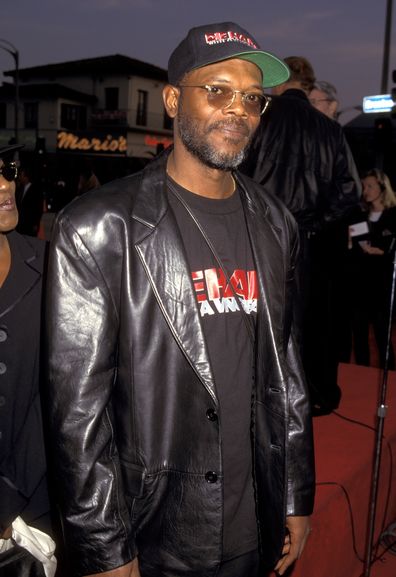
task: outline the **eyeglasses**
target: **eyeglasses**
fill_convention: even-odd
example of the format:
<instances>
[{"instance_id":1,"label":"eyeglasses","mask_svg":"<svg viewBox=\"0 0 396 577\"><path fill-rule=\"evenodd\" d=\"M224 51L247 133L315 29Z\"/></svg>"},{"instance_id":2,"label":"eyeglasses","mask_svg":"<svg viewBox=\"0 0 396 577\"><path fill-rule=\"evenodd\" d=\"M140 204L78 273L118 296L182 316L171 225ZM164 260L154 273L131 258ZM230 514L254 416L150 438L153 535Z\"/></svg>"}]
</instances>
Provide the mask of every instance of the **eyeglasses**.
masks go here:
<instances>
[{"instance_id":1,"label":"eyeglasses","mask_svg":"<svg viewBox=\"0 0 396 577\"><path fill-rule=\"evenodd\" d=\"M15 162L7 162L9 163L4 163L0 168L0 173L7 181L11 182L15 180L16 180L18 173L18 168Z\"/></svg>"},{"instance_id":2,"label":"eyeglasses","mask_svg":"<svg viewBox=\"0 0 396 577\"><path fill-rule=\"evenodd\" d=\"M240 91L224 85L179 85L180 88L198 88L206 90L208 104L214 108L223 110L232 106L234 102L237 93L241 94L242 101L246 112L253 116L260 116L265 112L270 103L271 98L262 93L246 92Z\"/></svg>"}]
</instances>

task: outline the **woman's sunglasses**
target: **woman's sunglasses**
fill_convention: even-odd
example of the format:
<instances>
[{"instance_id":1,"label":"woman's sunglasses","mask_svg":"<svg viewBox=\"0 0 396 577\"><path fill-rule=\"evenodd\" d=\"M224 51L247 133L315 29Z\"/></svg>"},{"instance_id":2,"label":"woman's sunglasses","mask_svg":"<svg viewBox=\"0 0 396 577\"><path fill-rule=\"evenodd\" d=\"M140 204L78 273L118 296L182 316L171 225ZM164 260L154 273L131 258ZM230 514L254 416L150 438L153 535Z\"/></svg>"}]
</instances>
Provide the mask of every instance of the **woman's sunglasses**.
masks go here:
<instances>
[{"instance_id":1,"label":"woman's sunglasses","mask_svg":"<svg viewBox=\"0 0 396 577\"><path fill-rule=\"evenodd\" d=\"M7 162L9 163L4 163L0 168L0 173L7 181L11 182L15 180L16 180L18 173L18 168L15 162Z\"/></svg>"}]
</instances>

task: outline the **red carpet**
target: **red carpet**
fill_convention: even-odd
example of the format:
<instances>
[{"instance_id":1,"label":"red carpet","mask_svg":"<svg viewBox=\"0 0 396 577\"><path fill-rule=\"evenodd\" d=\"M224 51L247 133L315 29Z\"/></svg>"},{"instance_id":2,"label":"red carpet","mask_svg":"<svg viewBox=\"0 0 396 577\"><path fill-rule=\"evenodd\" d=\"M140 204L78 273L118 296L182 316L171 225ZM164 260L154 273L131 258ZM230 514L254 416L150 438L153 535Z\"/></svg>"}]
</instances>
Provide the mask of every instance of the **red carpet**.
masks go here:
<instances>
[{"instance_id":1,"label":"red carpet","mask_svg":"<svg viewBox=\"0 0 396 577\"><path fill-rule=\"evenodd\" d=\"M312 519L312 532L303 555L290 575L294 577L359 577L363 575L368 511L375 441L374 431L382 373L379 369L345 364L340 366L339 383L343 391L343 397L337 413L314 418L314 427L317 485L314 515ZM387 400L388 410L385 422L376 520L375 539L392 523L396 521L396 372L389 372ZM391 553L383 554L383 547L375 551L379 559L372 565L370 577L396 577L396 555Z\"/></svg>"}]
</instances>

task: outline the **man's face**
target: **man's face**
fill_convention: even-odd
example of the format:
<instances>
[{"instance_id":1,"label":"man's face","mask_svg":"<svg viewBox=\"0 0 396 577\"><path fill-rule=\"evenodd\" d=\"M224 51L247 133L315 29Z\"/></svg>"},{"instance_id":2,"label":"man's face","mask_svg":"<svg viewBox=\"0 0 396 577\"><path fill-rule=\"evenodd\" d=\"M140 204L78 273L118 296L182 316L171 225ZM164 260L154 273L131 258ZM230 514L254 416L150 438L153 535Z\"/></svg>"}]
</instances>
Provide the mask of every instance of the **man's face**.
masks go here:
<instances>
[{"instance_id":1,"label":"man's face","mask_svg":"<svg viewBox=\"0 0 396 577\"><path fill-rule=\"evenodd\" d=\"M328 95L324 91L317 89L313 89L309 95L309 99L311 103L315 108L323 113L330 118L335 119L337 110L337 101L330 99Z\"/></svg>"},{"instance_id":2,"label":"man's face","mask_svg":"<svg viewBox=\"0 0 396 577\"><path fill-rule=\"evenodd\" d=\"M241 93L237 92L232 102L232 93L229 105L218 109L208 98L208 90L196 87L205 85L228 88L255 95L263 95L261 70L252 63L237 59L231 59L204 67L191 72L180 82L177 112L175 116L175 147L181 145L192 155L207 166L222 170L229 170L235 168L241 163L253 135L260 121L260 116L251 114L245 107Z\"/></svg>"}]
</instances>

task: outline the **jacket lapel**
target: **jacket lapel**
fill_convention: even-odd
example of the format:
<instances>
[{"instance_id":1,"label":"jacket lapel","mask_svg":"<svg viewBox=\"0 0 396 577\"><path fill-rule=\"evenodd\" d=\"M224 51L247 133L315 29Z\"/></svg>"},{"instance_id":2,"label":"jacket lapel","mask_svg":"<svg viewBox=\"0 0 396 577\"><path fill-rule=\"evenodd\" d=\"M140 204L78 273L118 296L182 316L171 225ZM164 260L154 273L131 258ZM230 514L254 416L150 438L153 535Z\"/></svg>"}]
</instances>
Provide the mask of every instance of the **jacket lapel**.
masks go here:
<instances>
[{"instance_id":1,"label":"jacket lapel","mask_svg":"<svg viewBox=\"0 0 396 577\"><path fill-rule=\"evenodd\" d=\"M145 233L139 241L135 243L135 248L143 264L156 298L170 329L190 364L216 403L217 403L214 380L206 347L194 290L181 236L174 216L168 205L166 189L165 170L157 182L151 173L149 185L144 181L131 217L146 226Z\"/></svg>"},{"instance_id":2,"label":"jacket lapel","mask_svg":"<svg viewBox=\"0 0 396 577\"><path fill-rule=\"evenodd\" d=\"M29 292L40 282L42 275L39 262L38 255L26 238L15 232L12 232L7 235L10 246L12 258L11 271L1 290L0 309L0 318L11 311L25 296Z\"/></svg>"},{"instance_id":3,"label":"jacket lapel","mask_svg":"<svg viewBox=\"0 0 396 577\"><path fill-rule=\"evenodd\" d=\"M283 336L283 327L285 264L285 256L282 250L281 237L282 231L272 222L270 209L263 199L258 195L251 196L239 177L238 180L243 192L242 198L244 205L247 225L251 242L252 249L256 265L259 288L257 347L258 355L262 351L271 350L266 347L274 347L276 342L281 343Z\"/></svg>"}]
</instances>

